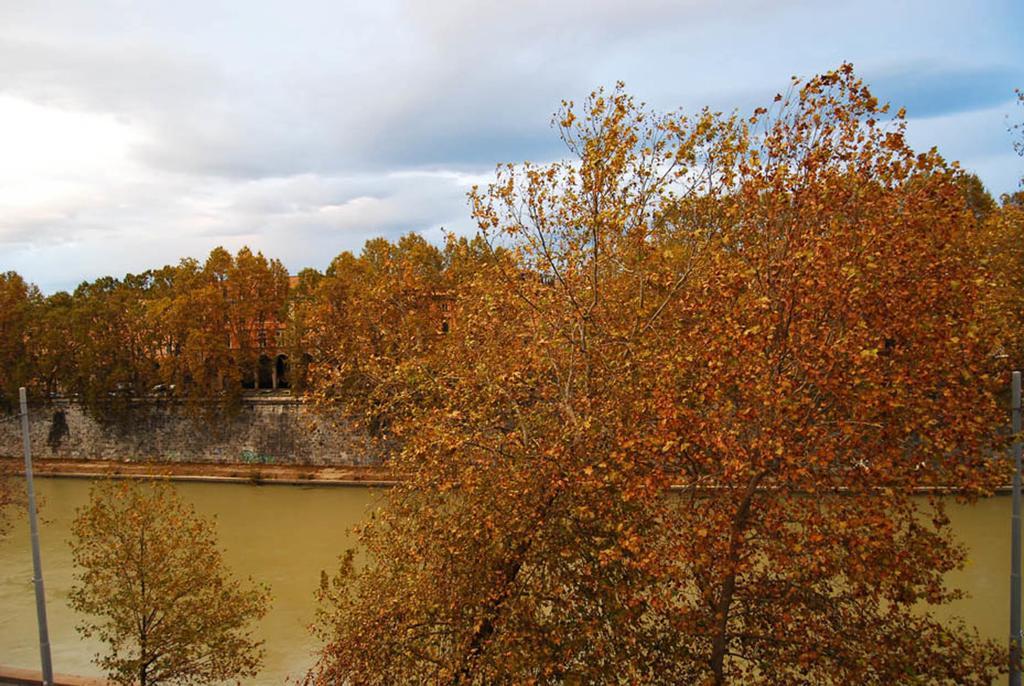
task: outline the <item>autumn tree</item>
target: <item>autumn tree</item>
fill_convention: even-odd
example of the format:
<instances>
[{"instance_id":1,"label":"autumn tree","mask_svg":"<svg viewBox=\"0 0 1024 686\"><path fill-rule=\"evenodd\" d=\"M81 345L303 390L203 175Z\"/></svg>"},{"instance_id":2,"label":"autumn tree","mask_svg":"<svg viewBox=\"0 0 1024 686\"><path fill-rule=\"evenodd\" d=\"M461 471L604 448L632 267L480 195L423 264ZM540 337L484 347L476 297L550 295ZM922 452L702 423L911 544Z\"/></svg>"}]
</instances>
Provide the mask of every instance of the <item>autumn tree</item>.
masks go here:
<instances>
[{"instance_id":1,"label":"autumn tree","mask_svg":"<svg viewBox=\"0 0 1024 686\"><path fill-rule=\"evenodd\" d=\"M203 262L192 259L120 278L106 276L81 284L73 293L61 292L45 298L15 273L4 275L0 354L7 361L0 374L7 396L23 382L44 398L62 394L75 398L96 418L126 430L148 406L139 399L156 397L182 401L189 412L203 414L237 410L246 388L268 387L279 355L286 356L287 387L321 401L321 406L336 412L339 399L362 397L375 388L378 408L364 415L378 430L386 421L388 393L380 384L395 361L424 353L452 322L447 312L455 291L489 250L482 239L449 239L442 251L415 233L392 242L382 238L369 240L358 257L346 252L338 256L323 274L313 269L302 270L293 281L281 263L244 247L235 255L221 247L214 248Z\"/></svg>"},{"instance_id":2,"label":"autumn tree","mask_svg":"<svg viewBox=\"0 0 1024 686\"><path fill-rule=\"evenodd\" d=\"M403 362L424 355L439 339L441 319L437 310L447 291L442 252L417 234L407 234L394 243L382 238L368 240L357 258L347 251L335 258L319 282L307 323L308 328L307 349L313 360L310 369L310 396L335 413L341 400L355 410L351 413L375 436L386 434L396 390L394 372Z\"/></svg>"},{"instance_id":3,"label":"autumn tree","mask_svg":"<svg viewBox=\"0 0 1024 686\"><path fill-rule=\"evenodd\" d=\"M310 385L310 368L313 358L310 352L311 327L317 311L316 293L325 275L312 268L307 268L300 271L297 275L295 287L290 290L287 302L287 315L282 336L282 349L286 352L288 359L289 387L297 394L305 392Z\"/></svg>"},{"instance_id":4,"label":"autumn tree","mask_svg":"<svg viewBox=\"0 0 1024 686\"><path fill-rule=\"evenodd\" d=\"M40 338L40 381L76 397L95 418L129 428L134 399L147 394L160 379L158 354L160 337L158 322L150 315L148 303L168 288L168 275L161 270L126 275L123 279L104 277L80 285L71 296L58 294L47 300L40 319L41 328L36 332Z\"/></svg>"},{"instance_id":5,"label":"autumn tree","mask_svg":"<svg viewBox=\"0 0 1024 686\"><path fill-rule=\"evenodd\" d=\"M174 390L174 395L186 401L192 409L218 410L220 406L233 407L242 393L242 371L232 353L232 329L228 302L230 297L227 282L234 263L231 254L219 247L212 250L204 263L185 258L176 266L173 287L169 293L151 304L151 315L158 321L161 334L160 371L163 385Z\"/></svg>"},{"instance_id":6,"label":"autumn tree","mask_svg":"<svg viewBox=\"0 0 1024 686\"><path fill-rule=\"evenodd\" d=\"M471 284L481 270L485 270L495 259L499 260L506 259L502 247L492 248L481 234L477 234L470 238L456 236L448 234L443 251L445 287L450 295L456 296L463 287Z\"/></svg>"},{"instance_id":7,"label":"autumn tree","mask_svg":"<svg viewBox=\"0 0 1024 686\"><path fill-rule=\"evenodd\" d=\"M200 684L251 677L257 673L263 657L262 642L255 639L249 624L266 614L269 595L266 587L239 584L224 566L213 526L180 500L171 486L161 483L107 482L94 485L88 505L79 510L72 527L76 582L69 595L70 607L88 616L77 628L84 637L96 637L109 646L109 653L97 656L95 662L118 684L148 686L159 684Z\"/></svg>"},{"instance_id":8,"label":"autumn tree","mask_svg":"<svg viewBox=\"0 0 1024 686\"><path fill-rule=\"evenodd\" d=\"M248 248L242 247L235 257L233 267L228 274L226 283L228 295L228 314L232 337L235 343L233 351L235 362L247 372L251 371L257 387L267 384L269 379L261 381L260 376L266 365L263 361L277 350L277 324L284 320L286 303L289 287L287 271L278 260L269 260L258 252L254 254Z\"/></svg>"},{"instance_id":9,"label":"autumn tree","mask_svg":"<svg viewBox=\"0 0 1024 686\"><path fill-rule=\"evenodd\" d=\"M993 211L982 225L981 237L985 248L984 258L992 288L990 304L994 325L991 333L1005 355L1009 368L1018 369L1024 366L1024 206L1011 202L1004 202L1002 206Z\"/></svg>"},{"instance_id":10,"label":"autumn tree","mask_svg":"<svg viewBox=\"0 0 1024 686\"><path fill-rule=\"evenodd\" d=\"M962 173L957 176L957 182L968 206L974 214L979 223L983 223L998 207L996 202L977 175L968 173Z\"/></svg>"},{"instance_id":11,"label":"autumn tree","mask_svg":"<svg viewBox=\"0 0 1024 686\"><path fill-rule=\"evenodd\" d=\"M981 223L981 243L983 247L982 255L991 285L991 300L989 304L995 324L991 333L1011 368L1020 369L1024 364L1024 267L1024 190L1002 195L998 207L993 202ZM1016 152L1024 158L1024 123L1018 123L1009 127L1010 133L1014 136L1013 145ZM1018 103L1024 106L1024 92L1017 91Z\"/></svg>"},{"instance_id":12,"label":"autumn tree","mask_svg":"<svg viewBox=\"0 0 1024 686\"><path fill-rule=\"evenodd\" d=\"M952 169L934 152L916 154L905 143L903 113L890 114L847 66L801 83L751 116L653 114L620 90L595 93L580 110L569 102L555 119L571 156L562 163L501 167L495 184L472 195L474 214L492 246L504 246L458 294L459 327L440 344L392 366L392 429L401 447L394 466L410 475L359 533L367 561L348 554L338 575L323 580L318 631L326 643L310 683L905 683L988 684L1007 657L962 623L936 620L929 608L959 597L943 577L965 563L964 549L952 536L942 500L915 497L921 487L953 488L967 498L986 492L1007 475L990 457L1002 414L995 395L1004 382L986 334L991 324L975 216Z\"/></svg>"},{"instance_id":13,"label":"autumn tree","mask_svg":"<svg viewBox=\"0 0 1024 686\"><path fill-rule=\"evenodd\" d=\"M245 387L257 387L262 364L266 368L269 357L284 347L277 339L277 325L285 320L288 294L288 274L282 264L244 247L234 256L222 247L213 249L203 264L191 259L182 260L173 270L173 284L164 297L150 303L150 315L158 324L160 335L160 367L163 384L174 387L174 395L189 402L192 408L215 411L235 408Z\"/></svg>"},{"instance_id":14,"label":"autumn tree","mask_svg":"<svg viewBox=\"0 0 1024 686\"><path fill-rule=\"evenodd\" d=\"M21 276L14 272L0 273L0 410L10 410L16 407L18 400L18 387L30 385L34 370L33 360L29 346L29 334L32 321L41 298L38 289L24 281Z\"/></svg>"}]
</instances>

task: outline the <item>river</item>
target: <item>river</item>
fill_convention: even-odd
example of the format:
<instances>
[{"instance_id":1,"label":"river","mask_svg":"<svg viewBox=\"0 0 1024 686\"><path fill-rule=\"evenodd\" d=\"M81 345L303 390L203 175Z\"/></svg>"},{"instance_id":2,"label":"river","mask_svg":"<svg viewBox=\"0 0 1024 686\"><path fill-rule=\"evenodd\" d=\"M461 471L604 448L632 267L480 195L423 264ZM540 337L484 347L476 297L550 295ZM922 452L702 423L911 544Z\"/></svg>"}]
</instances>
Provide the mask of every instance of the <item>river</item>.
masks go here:
<instances>
[{"instance_id":1,"label":"river","mask_svg":"<svg viewBox=\"0 0 1024 686\"><path fill-rule=\"evenodd\" d=\"M314 592L322 569L334 570L338 556L352 541L349 530L372 505L377 493L369 489L350 487L218 484L178 482L177 491L203 515L216 516L218 533L228 566L236 572L270 584L273 600L269 614L259 623L259 635L266 640L266 657L262 673L251 684L278 684L301 676L312 662L316 643L307 630L315 612ZM950 505L949 514L961 539L969 545L969 564L965 570L950 576L950 582L968 591L971 597L937 610L939 617L959 615L977 627L983 636L1003 641L1008 633L1009 497L993 497L969 507ZM36 478L41 504L40 536L54 669L59 672L98 676L102 673L90 662L102 644L81 640L74 629L77 618L65 602L74 575L67 533L76 508L86 503L90 483L84 479ZM26 668L38 667L38 651L27 520L19 513L8 536L0 540L0 664Z\"/></svg>"},{"instance_id":2,"label":"river","mask_svg":"<svg viewBox=\"0 0 1024 686\"><path fill-rule=\"evenodd\" d=\"M348 531L364 515L378 491L355 487L318 487L177 482L178 493L203 516L214 517L226 564L233 572L270 584L272 597L270 612L258 624L258 634L267 641L264 667L258 678L246 682L254 684L283 684L288 677L300 678L313 661L312 654L317 644L307 629L315 614L314 590L319 586L320 570L335 570L339 554L353 542ZM40 538L54 671L91 676L103 675L90 660L103 646L97 641L82 640L75 631L76 615L65 603L74 576L68 538L75 510L88 502L89 481L78 479L36 477L35 482L41 502ZM27 518L19 513L9 534L0 541L0 665L38 669L39 660Z\"/></svg>"}]
</instances>

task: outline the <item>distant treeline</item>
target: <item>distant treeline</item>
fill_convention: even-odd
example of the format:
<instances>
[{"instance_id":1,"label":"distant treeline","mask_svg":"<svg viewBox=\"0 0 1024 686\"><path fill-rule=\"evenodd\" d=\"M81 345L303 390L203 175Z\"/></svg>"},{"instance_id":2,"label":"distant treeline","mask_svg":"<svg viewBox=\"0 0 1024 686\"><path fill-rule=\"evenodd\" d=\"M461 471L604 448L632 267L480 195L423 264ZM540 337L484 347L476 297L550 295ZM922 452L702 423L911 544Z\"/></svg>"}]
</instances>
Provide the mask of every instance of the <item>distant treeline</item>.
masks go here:
<instances>
[{"instance_id":1,"label":"distant treeline","mask_svg":"<svg viewBox=\"0 0 1024 686\"><path fill-rule=\"evenodd\" d=\"M26 386L37 400L62 395L75 397L100 418L115 419L137 398L154 396L184 400L198 408L231 409L248 389L279 388L331 398L373 384L375 367L428 346L453 325L451 308L461 276L474 270L474 263L496 256L481 239L451 239L440 250L414 233L393 242L380 238L368 241L358 256L343 251L324 272L308 268L291 277L280 261L243 247L235 256L219 246L202 263L189 257L176 264L119 278L105 277L81 284L73 293L61 292L46 296L15 272L0 273L0 406L10 409L17 401L17 387Z\"/></svg>"},{"instance_id":2,"label":"distant treeline","mask_svg":"<svg viewBox=\"0 0 1024 686\"><path fill-rule=\"evenodd\" d=\"M367 241L358 256L346 251L334 258L324 273L310 267L291 277L280 261L244 247L235 255L217 246L203 262L187 257L176 264L118 278L107 276L46 297L14 271L0 274L0 409L16 405L18 386L26 386L36 400L68 395L77 399L100 420L119 420L134 400L145 397L176 399L199 411L231 411L248 390L281 388L322 401L382 395L381 383L395 364L419 356L458 323L459 292L484 262L515 259L478 236L471 239L450 237L441 249L412 232L393 243L381 237ZM957 181L983 235L991 276L1002 284L1003 332L992 331L994 345L1019 365L1024 360L1024 310L1019 306L1024 290L1024 248L1019 237L1024 198L1020 192L995 201L975 175L962 174ZM381 412L370 411L371 430L380 431ZM551 282L550 273L529 275L539 284ZM531 269L508 265L526 276Z\"/></svg>"}]
</instances>

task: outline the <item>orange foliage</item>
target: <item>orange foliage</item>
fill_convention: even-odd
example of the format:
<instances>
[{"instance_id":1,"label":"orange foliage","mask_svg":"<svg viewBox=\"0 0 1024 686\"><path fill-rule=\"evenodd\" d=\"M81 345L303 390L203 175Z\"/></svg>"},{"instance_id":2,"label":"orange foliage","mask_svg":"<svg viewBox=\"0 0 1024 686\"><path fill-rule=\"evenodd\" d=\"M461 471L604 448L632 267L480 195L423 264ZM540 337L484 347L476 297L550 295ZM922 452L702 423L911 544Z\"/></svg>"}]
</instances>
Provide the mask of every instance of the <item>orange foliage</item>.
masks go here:
<instances>
[{"instance_id":1,"label":"orange foliage","mask_svg":"<svg viewBox=\"0 0 1024 686\"><path fill-rule=\"evenodd\" d=\"M904 143L902 111L892 117L847 66L800 84L746 120L711 113L655 115L618 89L595 93L579 111L571 102L555 118L572 158L554 165L503 166L494 185L471 194L474 214L495 252L461 284L455 305L458 328L440 344L394 357L378 372L389 394L391 430L402 449L395 466L411 475L360 532L366 561L349 554L336 578L324 578L319 632L327 642L309 683L963 683L990 684L1006 653L960 624L937 621L927 609L956 597L942 575L964 564L964 549L952 538L941 501L911 498L917 487L954 487L967 497L985 493L1007 475L991 458L1000 422L998 360L986 335L995 317L974 215L959 189L957 172L933 152L917 155Z\"/></svg>"}]
</instances>

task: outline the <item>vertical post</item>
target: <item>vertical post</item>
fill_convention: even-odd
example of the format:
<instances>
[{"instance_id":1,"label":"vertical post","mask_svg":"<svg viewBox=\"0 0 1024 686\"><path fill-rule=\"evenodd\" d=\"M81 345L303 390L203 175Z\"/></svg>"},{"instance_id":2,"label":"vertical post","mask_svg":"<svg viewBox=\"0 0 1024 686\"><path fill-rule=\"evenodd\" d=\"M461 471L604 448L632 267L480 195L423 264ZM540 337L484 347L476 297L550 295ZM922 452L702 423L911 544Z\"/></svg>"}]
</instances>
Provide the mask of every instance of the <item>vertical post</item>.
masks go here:
<instances>
[{"instance_id":1,"label":"vertical post","mask_svg":"<svg viewBox=\"0 0 1024 686\"><path fill-rule=\"evenodd\" d=\"M30 525L36 602L42 672L44 686L53 686L53 676L45 604L44 584L42 576L34 486L32 470L26 388L20 387L19 392L25 468L25 474L28 496L28 505Z\"/></svg>"},{"instance_id":2,"label":"vertical post","mask_svg":"<svg viewBox=\"0 0 1024 686\"><path fill-rule=\"evenodd\" d=\"M1021 487L1022 447L1019 435L1021 431L1021 372L1015 370L1012 375L1012 418L1014 466L1012 485L1011 550L1010 625L1010 661L1009 682L1010 686L1021 686L1021 673L1019 668L1021 657Z\"/></svg>"}]
</instances>

